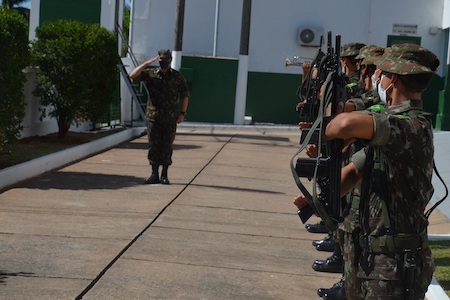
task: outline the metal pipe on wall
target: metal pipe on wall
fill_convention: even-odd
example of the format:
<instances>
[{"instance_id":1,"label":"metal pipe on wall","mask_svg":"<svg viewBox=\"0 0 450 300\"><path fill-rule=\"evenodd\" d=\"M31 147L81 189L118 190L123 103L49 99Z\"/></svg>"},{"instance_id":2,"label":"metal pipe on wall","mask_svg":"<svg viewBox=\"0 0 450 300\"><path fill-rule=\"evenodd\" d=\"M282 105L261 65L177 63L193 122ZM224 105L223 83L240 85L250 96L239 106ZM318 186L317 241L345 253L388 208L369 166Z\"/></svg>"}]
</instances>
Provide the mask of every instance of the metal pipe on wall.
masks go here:
<instances>
[{"instance_id":1,"label":"metal pipe on wall","mask_svg":"<svg viewBox=\"0 0 450 300\"><path fill-rule=\"evenodd\" d=\"M215 14L215 18L214 35L213 53L213 57L216 57L217 55L218 34L219 20L220 2L220 0L216 0Z\"/></svg>"}]
</instances>

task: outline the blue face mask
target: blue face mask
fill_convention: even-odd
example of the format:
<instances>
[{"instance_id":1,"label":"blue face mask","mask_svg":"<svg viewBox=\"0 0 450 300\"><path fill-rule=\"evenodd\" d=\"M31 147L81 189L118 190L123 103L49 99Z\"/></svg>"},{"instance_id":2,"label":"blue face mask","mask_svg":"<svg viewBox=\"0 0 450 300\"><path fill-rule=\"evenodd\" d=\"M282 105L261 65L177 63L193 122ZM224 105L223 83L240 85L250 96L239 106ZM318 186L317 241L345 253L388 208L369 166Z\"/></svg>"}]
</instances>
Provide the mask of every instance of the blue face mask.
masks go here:
<instances>
[{"instance_id":1,"label":"blue face mask","mask_svg":"<svg viewBox=\"0 0 450 300\"><path fill-rule=\"evenodd\" d=\"M167 69L169 67L170 63L169 61L168 61L163 60L159 61L159 64L162 69Z\"/></svg>"}]
</instances>

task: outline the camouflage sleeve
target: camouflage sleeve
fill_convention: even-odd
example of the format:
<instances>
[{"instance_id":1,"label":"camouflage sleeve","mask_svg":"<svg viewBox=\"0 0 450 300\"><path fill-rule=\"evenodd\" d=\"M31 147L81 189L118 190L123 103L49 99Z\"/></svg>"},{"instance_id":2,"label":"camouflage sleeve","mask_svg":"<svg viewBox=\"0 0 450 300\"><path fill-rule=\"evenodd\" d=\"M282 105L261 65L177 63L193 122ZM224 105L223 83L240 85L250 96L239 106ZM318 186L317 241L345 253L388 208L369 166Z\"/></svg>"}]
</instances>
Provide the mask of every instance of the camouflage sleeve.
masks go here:
<instances>
[{"instance_id":1,"label":"camouflage sleeve","mask_svg":"<svg viewBox=\"0 0 450 300\"><path fill-rule=\"evenodd\" d=\"M366 108L366 103L360 98L351 98L353 99L349 99L348 102L353 103L355 106L357 111L365 110L367 107Z\"/></svg>"},{"instance_id":2,"label":"camouflage sleeve","mask_svg":"<svg viewBox=\"0 0 450 300\"><path fill-rule=\"evenodd\" d=\"M179 74L179 93L181 98L185 97L189 97L190 95L187 86L186 81L182 74L181 73L177 73Z\"/></svg>"},{"instance_id":3,"label":"camouflage sleeve","mask_svg":"<svg viewBox=\"0 0 450 300\"><path fill-rule=\"evenodd\" d=\"M147 80L149 77L149 72L146 68L145 70L143 70L135 80L140 81L147 81Z\"/></svg>"},{"instance_id":4,"label":"camouflage sleeve","mask_svg":"<svg viewBox=\"0 0 450 300\"><path fill-rule=\"evenodd\" d=\"M359 172L362 172L365 162L366 158L366 148L364 148L353 154L351 160L354 164L356 168Z\"/></svg>"},{"instance_id":5,"label":"camouflage sleeve","mask_svg":"<svg viewBox=\"0 0 450 300\"><path fill-rule=\"evenodd\" d=\"M392 115L390 115L384 112L379 112L381 113L376 113L370 114L373 116L374 124L374 133L373 138L369 141L365 141L365 144L369 146L379 145L383 145L387 143L389 141L390 137L391 129L390 122L389 120Z\"/></svg>"}]
</instances>

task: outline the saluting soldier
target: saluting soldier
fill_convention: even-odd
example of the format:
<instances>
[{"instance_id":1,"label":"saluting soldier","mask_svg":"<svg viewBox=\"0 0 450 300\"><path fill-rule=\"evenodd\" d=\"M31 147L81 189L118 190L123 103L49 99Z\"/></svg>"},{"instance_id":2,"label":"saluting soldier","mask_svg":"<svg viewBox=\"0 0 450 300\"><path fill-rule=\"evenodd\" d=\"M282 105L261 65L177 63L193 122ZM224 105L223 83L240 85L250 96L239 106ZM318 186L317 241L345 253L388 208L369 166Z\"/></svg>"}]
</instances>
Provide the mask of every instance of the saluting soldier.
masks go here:
<instances>
[{"instance_id":1,"label":"saluting soldier","mask_svg":"<svg viewBox=\"0 0 450 300\"><path fill-rule=\"evenodd\" d=\"M150 59L134 69L130 75L130 79L137 79L145 82L150 95L146 111L146 117L148 121L148 126L147 130L149 147L148 152L148 159L152 169L151 176L144 182L147 184L170 184L168 177L168 169L172 162L173 144L176 134L177 124L183 122L185 117L188 104L189 94L185 80L181 73L171 68L172 55L170 49L163 49L158 52L158 56ZM148 69L149 66L156 61L160 64L159 68ZM159 166L162 166L161 179L159 175ZM181 108L179 104L181 98Z\"/></svg>"}]
</instances>

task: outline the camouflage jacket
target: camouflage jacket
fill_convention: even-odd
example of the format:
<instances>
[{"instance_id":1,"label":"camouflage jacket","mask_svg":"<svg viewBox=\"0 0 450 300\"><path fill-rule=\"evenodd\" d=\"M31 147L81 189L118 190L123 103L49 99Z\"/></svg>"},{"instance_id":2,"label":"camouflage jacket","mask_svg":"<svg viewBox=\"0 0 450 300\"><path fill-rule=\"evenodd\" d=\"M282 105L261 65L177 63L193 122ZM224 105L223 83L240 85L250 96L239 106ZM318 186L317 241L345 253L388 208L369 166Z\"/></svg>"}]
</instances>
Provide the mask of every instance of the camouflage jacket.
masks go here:
<instances>
[{"instance_id":1,"label":"camouflage jacket","mask_svg":"<svg viewBox=\"0 0 450 300\"><path fill-rule=\"evenodd\" d=\"M359 187L355 187L346 197L346 202L343 213L344 220L339 226L340 229L350 233L354 231L359 225L359 211L360 189ZM380 99L376 90L371 90L361 95L361 98L356 98L348 100L348 102L352 102L355 106L357 111L365 110L374 105L380 103ZM363 145L358 141L350 146L348 155L350 162L353 155L361 149Z\"/></svg>"},{"instance_id":2,"label":"camouflage jacket","mask_svg":"<svg viewBox=\"0 0 450 300\"><path fill-rule=\"evenodd\" d=\"M346 78L346 87L347 99L354 98L360 98L361 96L365 91L364 83L360 81L360 77L359 72L354 72Z\"/></svg>"},{"instance_id":3,"label":"camouflage jacket","mask_svg":"<svg viewBox=\"0 0 450 300\"><path fill-rule=\"evenodd\" d=\"M434 145L433 140L432 124L422 112L422 102L410 100L390 107L385 110L376 105L370 110L362 112L373 116L375 128L373 138L369 141L363 141L368 146L365 150L366 155L354 155L353 160L357 169L363 172L363 176L360 215L361 234L372 240L381 237L403 234L410 236L417 236L426 231L428 221L424 214L425 209L434 191L432 184ZM397 263L392 255L383 253L376 255L366 246L361 246L368 254L360 260L360 265L367 278L394 280L400 276L396 269ZM386 223L386 216L383 212L383 199L386 205L390 224L389 229ZM429 261L429 250L426 246L422 251ZM373 149L374 157L370 159L370 148Z\"/></svg>"},{"instance_id":4,"label":"camouflage jacket","mask_svg":"<svg viewBox=\"0 0 450 300\"><path fill-rule=\"evenodd\" d=\"M380 99L377 90L372 90L366 92L362 94L360 98L357 98L349 99L348 102L352 102L355 106L357 111L360 111L365 110L374 105L380 103Z\"/></svg>"},{"instance_id":5,"label":"camouflage jacket","mask_svg":"<svg viewBox=\"0 0 450 300\"><path fill-rule=\"evenodd\" d=\"M176 123L179 115L179 99L185 96L189 96L189 94L185 80L181 73L173 69L166 73L161 72L159 68L147 70L141 73L139 80L144 81L149 92L149 100L147 104L146 118L150 121L162 123Z\"/></svg>"}]
</instances>

